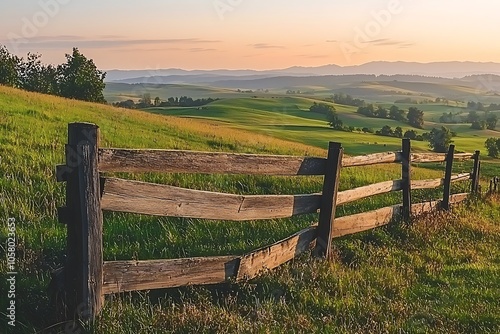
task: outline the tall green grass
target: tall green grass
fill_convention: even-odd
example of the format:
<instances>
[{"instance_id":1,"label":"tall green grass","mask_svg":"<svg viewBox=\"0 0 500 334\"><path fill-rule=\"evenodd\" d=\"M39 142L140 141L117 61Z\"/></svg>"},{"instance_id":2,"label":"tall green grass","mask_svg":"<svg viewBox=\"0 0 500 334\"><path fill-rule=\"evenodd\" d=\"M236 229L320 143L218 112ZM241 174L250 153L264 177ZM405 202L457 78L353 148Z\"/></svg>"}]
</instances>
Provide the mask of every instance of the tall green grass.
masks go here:
<instances>
[{"instance_id":1,"label":"tall green grass","mask_svg":"<svg viewBox=\"0 0 500 334\"><path fill-rule=\"evenodd\" d=\"M468 209L410 226L396 225L335 241L337 260L333 265L318 261L307 255L263 277L243 285L228 284L214 288L198 287L109 296L102 317L86 330L97 333L164 332L284 332L333 332L394 331L401 328L409 332L428 329L434 326L443 332L475 329L498 330L498 306L489 301L499 296L492 288L476 291L466 285L479 272L486 287L495 283L498 272L498 204L492 201L484 204L477 203ZM34 333L54 324L53 311L46 293L51 271L64 263L66 230L56 221L56 207L64 205L64 184L55 183L54 166L64 162L67 123L77 121L94 122L101 127L102 145L106 147L161 148L324 156L324 150L302 144L289 142L204 121L163 116L56 98L0 87L0 219L16 218L18 239L17 333ZM149 217L122 213L105 213L104 228L104 260L168 258L216 255L241 254L284 238L316 221L318 215L307 215L296 218L264 221L236 222ZM322 177L287 177L163 174L147 173L143 174L115 174L124 177L197 189L242 194L287 194L320 192ZM340 186L342 190L377 182L400 178L400 165L343 169ZM338 216L365 211L402 202L399 192L375 197L340 207ZM444 302L431 306L426 304L428 288L437 300L446 291L458 306L448 322L443 320L443 314L450 313L451 304ZM443 165L434 165L433 169L413 168L414 179L442 177ZM428 283L424 274L450 281L450 286L458 286L459 290L438 290L440 283ZM438 198L442 190L414 192L415 202ZM486 318L471 310L472 306L489 306ZM6 305L6 281L1 280L0 305ZM440 271L426 272L429 263L441 263ZM0 232L1 245L5 244L6 228L3 223ZM456 164L455 172L467 171L471 166ZM455 192L465 191L465 183L454 188ZM48 332L60 331L65 325L52 327ZM466 290L476 294L472 301L465 294ZM5 260L1 261L0 270L6 272ZM2 245L0 256L5 259L5 250ZM478 270L489 266L489 271Z\"/></svg>"}]
</instances>

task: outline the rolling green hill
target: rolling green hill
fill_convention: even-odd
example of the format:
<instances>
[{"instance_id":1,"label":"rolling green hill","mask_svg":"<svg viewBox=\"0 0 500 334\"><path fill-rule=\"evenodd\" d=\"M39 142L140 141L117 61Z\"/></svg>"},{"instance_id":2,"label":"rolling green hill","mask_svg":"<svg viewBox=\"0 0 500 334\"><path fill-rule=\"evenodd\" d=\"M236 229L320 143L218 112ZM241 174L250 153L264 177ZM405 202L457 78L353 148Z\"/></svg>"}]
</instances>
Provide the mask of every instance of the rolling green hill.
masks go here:
<instances>
[{"instance_id":1,"label":"rolling green hill","mask_svg":"<svg viewBox=\"0 0 500 334\"><path fill-rule=\"evenodd\" d=\"M239 93L232 89L219 88L203 86L176 84L156 84L152 83L148 84L136 84L114 83L107 83L104 92L107 102L112 103L130 99L136 101L137 101L141 98L143 94L148 93L154 98L157 96L165 100L169 97L189 96L195 99L207 98L211 97L216 98L243 97L249 95L246 93Z\"/></svg>"},{"instance_id":2,"label":"rolling green hill","mask_svg":"<svg viewBox=\"0 0 500 334\"><path fill-rule=\"evenodd\" d=\"M312 259L308 254L251 282L213 287L195 287L109 296L102 314L94 324L84 326L84 332L98 333L289 332L441 332L494 333L500 331L499 280L500 207L498 198L491 198L454 211L416 220L413 225L397 224L334 241L336 261L332 264ZM223 100L208 106L208 110L188 109L192 116L181 118L82 102L35 94L0 86L0 219L16 218L17 227L17 279L16 286L17 324L14 333L62 333L67 323L56 323L46 292L52 270L64 263L66 230L56 220L56 208L64 204L64 185L55 182L54 166L63 162L68 122L81 121L94 122L101 127L102 146L109 147L182 149L324 156L328 140L341 140L351 154L364 150L354 137L342 137L325 127L324 120L305 111L313 100L303 98L263 99L249 99ZM241 254L276 241L308 226L317 219L316 215L269 221L232 222L152 217L104 213L104 260L169 258L214 255ZM198 189L244 194L267 193L308 193L321 191L322 178L318 177L302 178L202 175L130 174L129 178ZM400 177L400 165L386 165L342 170L341 190ZM339 216L399 203L401 194L391 193L338 208ZM434 178L442 175L442 165L433 169L413 168L413 178ZM415 202L439 197L439 189L435 192L414 191ZM387 147L376 146L378 152L400 147L398 141L389 139ZM3 223L0 228L0 243L5 246L7 227ZM499 169L493 164L485 164L489 176L496 175ZM456 163L454 172L467 171L471 165ZM349 117L352 109L337 108L344 117ZM7 280L0 280L0 291L7 291ZM0 305L7 305L7 296L0 294ZM6 262L1 260L0 270L7 273ZM185 116L182 109L169 111ZM11 328L1 327L1 333L8 333ZM0 255L5 260L5 249L2 245ZM466 190L459 185L454 191Z\"/></svg>"},{"instance_id":3,"label":"rolling green hill","mask_svg":"<svg viewBox=\"0 0 500 334\"><path fill-rule=\"evenodd\" d=\"M363 154L400 149L401 139L380 136L358 132L352 133L332 130L328 126L324 115L309 112L309 108L313 103L323 101L302 97L291 97L275 96L277 97L241 98L234 98L217 101L202 108L149 108L148 112L184 117L219 121L234 128L260 133L282 139L294 141L323 148L326 141L338 141L344 144L347 154ZM442 106L437 105L438 112L434 110L435 105L416 105L427 113L424 131L429 131L434 127L446 126L459 134L453 139L459 151L471 152L478 149L482 150L486 138L498 136L499 132L488 130L479 131L470 129L470 125L464 124L439 124L428 120L436 118L436 114L442 115ZM393 127L401 126L404 131L414 129L407 124L392 120L386 119L369 118L356 113L355 107L332 104L336 109L340 118L346 125L358 128L368 127L377 130L386 125ZM413 145L416 150L424 151L429 150L428 143L415 141ZM416 129L419 134L422 130Z\"/></svg>"}]
</instances>

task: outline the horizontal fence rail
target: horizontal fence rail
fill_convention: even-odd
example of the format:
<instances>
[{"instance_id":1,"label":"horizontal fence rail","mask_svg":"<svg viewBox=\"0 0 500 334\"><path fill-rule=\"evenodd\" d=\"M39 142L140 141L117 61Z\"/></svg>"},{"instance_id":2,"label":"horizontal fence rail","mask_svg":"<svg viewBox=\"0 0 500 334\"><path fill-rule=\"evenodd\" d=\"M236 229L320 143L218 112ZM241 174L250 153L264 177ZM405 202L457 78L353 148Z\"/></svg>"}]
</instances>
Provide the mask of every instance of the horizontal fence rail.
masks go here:
<instances>
[{"instance_id":1,"label":"horizontal fence rail","mask_svg":"<svg viewBox=\"0 0 500 334\"><path fill-rule=\"evenodd\" d=\"M411 155L411 159L412 163L432 163L445 162L447 154L445 153L412 153ZM474 155L469 153L460 153L458 154L454 154L454 160L457 161L465 161L470 160L472 159Z\"/></svg>"},{"instance_id":2,"label":"horizontal fence rail","mask_svg":"<svg viewBox=\"0 0 500 334\"><path fill-rule=\"evenodd\" d=\"M144 150L122 149L99 149L99 170L113 172L126 172L137 173L141 172L182 173L234 174L291 176L298 175L324 175L326 166L326 159L322 158L289 156L221 153L169 150Z\"/></svg>"},{"instance_id":3,"label":"horizontal fence rail","mask_svg":"<svg viewBox=\"0 0 500 334\"><path fill-rule=\"evenodd\" d=\"M439 179L417 180L412 180L411 185L412 183L412 189L427 189L436 188L445 184L445 179L443 178L439 178ZM459 174L451 176L450 183L454 183L471 179L471 173L462 173L464 174Z\"/></svg>"},{"instance_id":4,"label":"horizontal fence rail","mask_svg":"<svg viewBox=\"0 0 500 334\"><path fill-rule=\"evenodd\" d=\"M150 215L222 220L233 220L237 221L293 217L297 215L317 212L320 207L321 195L317 194L295 195L237 195L188 189L164 185L110 178L105 178L102 199L102 210L117 211Z\"/></svg>"},{"instance_id":5,"label":"horizontal fence rail","mask_svg":"<svg viewBox=\"0 0 500 334\"><path fill-rule=\"evenodd\" d=\"M341 143L329 143L327 158L167 150L99 148L99 129L95 124L73 123L68 126L68 144L66 148L66 164L55 167L57 180L66 183L66 206L58 209L58 220L68 226L67 259L64 269L55 273L64 284L64 305L70 314L75 314L75 310L83 304L89 312L81 317L85 319L93 319L99 312L106 294L192 285L217 284L233 280L240 281L254 278L264 271L273 269L311 249L316 256L332 259L332 240L338 238L383 226L399 219L408 220L412 216L440 209L446 210L468 198L469 193L451 195L451 183L471 180L471 193L477 194L479 187L480 164L479 152L454 154L454 145L445 153L411 153L411 140L403 139L402 151L344 157ZM239 221L284 218L305 214L319 213L318 222L285 239L243 255L238 255L140 261L103 261L102 241L103 225L102 210L160 216ZM241 195L198 190L110 177L100 174L108 172L140 173L147 172L171 173L236 174L283 176L324 176L321 193L281 195ZM342 168L355 167L391 163L401 164L401 179L381 182L338 192ZM404 203L375 210L336 218L336 207L372 196L400 191ZM446 162L445 178L423 180L411 180L412 163ZM442 200L411 204L411 190L436 188L444 185ZM453 161L474 160L472 173L452 174ZM492 182L490 186L496 190L496 183Z\"/></svg>"},{"instance_id":6,"label":"horizontal fence rail","mask_svg":"<svg viewBox=\"0 0 500 334\"><path fill-rule=\"evenodd\" d=\"M132 261L104 261L104 274L103 290L106 294L140 290L180 287L180 286L224 283L231 279L246 280L256 277L262 272L276 268L312 248L317 235L317 223L285 239L242 256L229 256L194 258L166 260ZM396 205L368 212L337 218L333 232L335 238L366 231L389 224L401 215L401 205ZM412 205L412 212L419 214L434 211L439 205L439 200ZM467 199L468 193L452 195L450 204L457 204Z\"/></svg>"},{"instance_id":7,"label":"horizontal fence rail","mask_svg":"<svg viewBox=\"0 0 500 334\"><path fill-rule=\"evenodd\" d=\"M103 172L122 172L139 173L143 172L178 173L223 174L274 175L288 176L305 175L325 175L326 159L318 157L305 157L274 155L265 155L190 151L172 150L118 149L108 148L110 149L99 149L99 170ZM342 167L352 167L379 164L397 163L402 161L402 152L386 152L343 158ZM447 154L431 153L412 153L412 163L445 162ZM455 161L464 161L472 159L474 154L462 153L454 156Z\"/></svg>"},{"instance_id":8,"label":"horizontal fence rail","mask_svg":"<svg viewBox=\"0 0 500 334\"><path fill-rule=\"evenodd\" d=\"M157 216L165 216L219 220L231 220L238 221L283 218L318 212L321 204L321 193L315 194L293 195L237 195L189 189L171 186L112 178L103 178L101 182L104 186L101 206L103 210L133 213ZM378 183L338 192L336 205L342 205L373 196L402 190L402 180L392 180ZM444 185L444 178L426 180L412 180L412 189L430 189ZM471 179L471 173L464 173L451 176L452 183Z\"/></svg>"},{"instance_id":9,"label":"horizontal fence rail","mask_svg":"<svg viewBox=\"0 0 500 334\"><path fill-rule=\"evenodd\" d=\"M402 157L401 152L386 152L382 153L378 153L359 156L351 157L345 157L342 162L342 167L347 167L364 166L378 164L383 164L401 162Z\"/></svg>"},{"instance_id":10,"label":"horizontal fence rail","mask_svg":"<svg viewBox=\"0 0 500 334\"><path fill-rule=\"evenodd\" d=\"M400 191L402 188L402 180L394 180L392 181L387 181L375 184L368 185L353 189L344 191L338 193L337 205L346 204L357 200L362 199L376 195L383 194L396 191Z\"/></svg>"},{"instance_id":11,"label":"horizontal fence rail","mask_svg":"<svg viewBox=\"0 0 500 334\"><path fill-rule=\"evenodd\" d=\"M135 261L118 261L104 262L103 292L107 294L127 291L144 290L175 287L190 285L213 284L224 282L230 278L235 276L239 260L237 257L227 256L211 257L163 260Z\"/></svg>"}]
</instances>

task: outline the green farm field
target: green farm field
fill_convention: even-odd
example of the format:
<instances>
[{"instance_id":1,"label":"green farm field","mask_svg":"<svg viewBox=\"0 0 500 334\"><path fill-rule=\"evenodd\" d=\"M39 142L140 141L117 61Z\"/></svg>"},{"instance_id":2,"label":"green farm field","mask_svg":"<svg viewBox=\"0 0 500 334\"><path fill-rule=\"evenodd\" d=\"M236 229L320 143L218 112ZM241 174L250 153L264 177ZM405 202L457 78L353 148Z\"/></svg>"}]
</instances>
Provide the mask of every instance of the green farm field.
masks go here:
<instances>
[{"instance_id":1,"label":"green farm field","mask_svg":"<svg viewBox=\"0 0 500 334\"><path fill-rule=\"evenodd\" d=\"M455 208L452 212L417 219L411 224L395 222L389 226L334 240L335 261L331 263L315 259L309 253L254 280L241 284L229 283L214 287L193 287L122 294L107 296L104 310L94 323L82 325L84 333L365 333L496 333L500 331L500 248L500 198L490 197ZM400 149L400 140L377 136L331 131L322 117L306 111L314 99L298 97L222 99L202 109L178 109L128 110L31 93L0 86L0 218L2 222L12 218L16 219L18 276L16 289L17 321L15 333L64 333L67 323L57 323L47 292L51 271L64 263L66 229L57 222L56 208L64 204L64 184L55 183L54 166L63 163L68 122L93 122L100 126L103 147L177 149L297 155L324 156L328 141L341 141L349 155L396 150ZM235 222L152 217L105 212L104 221L104 260L150 259L241 254L275 242L317 221L316 214L281 220ZM159 174L127 174L128 178L204 190L243 194L287 194L320 192L322 183L321 177L279 177ZM395 164L342 170L340 186L342 190L377 182L400 178L400 166ZM401 202L400 194L392 192L338 208L338 216L367 211ZM437 178L443 176L443 165L412 168L413 179ZM482 149L484 132L475 142L473 136L456 139L457 149L463 151ZM360 127L365 119L353 113L352 107L335 106L344 121ZM6 223L0 227L0 271L7 272L5 257ZM499 165L494 161L484 161L483 186L491 176L500 175ZM435 191L414 191L414 202L439 198L442 188ZM0 280L0 316L5 317L7 281ZM470 171L470 163L456 163L454 173ZM454 185L453 192L466 192L469 183ZM416 143L415 150L426 151L425 143Z\"/></svg>"},{"instance_id":2,"label":"green farm field","mask_svg":"<svg viewBox=\"0 0 500 334\"><path fill-rule=\"evenodd\" d=\"M315 102L325 102L311 98L275 96L277 97L238 98L226 99L214 102L202 108L150 108L146 111L160 114L191 118L212 120L221 122L233 128L255 132L318 147L324 147L324 143L330 141L337 141L342 143L348 154L365 154L399 149L401 145L401 139L356 132L350 132L335 131L329 128L324 115L309 112L309 107ZM458 150L464 152L472 152L478 149L483 150L485 140L490 137L495 137L499 135L499 131L483 130L471 130L469 124L449 124L445 125L459 134L453 139ZM386 125L393 127L401 126L404 131L414 128L405 123L386 119L369 118L356 113L357 108L343 105L332 104L335 108L340 118L346 125L358 128L369 127L377 130ZM442 115L442 106L424 105L416 105L423 110L427 118L423 130L415 129L419 133L444 125L432 121L436 114ZM428 142L413 141L414 150L423 151L429 150Z\"/></svg>"}]
</instances>

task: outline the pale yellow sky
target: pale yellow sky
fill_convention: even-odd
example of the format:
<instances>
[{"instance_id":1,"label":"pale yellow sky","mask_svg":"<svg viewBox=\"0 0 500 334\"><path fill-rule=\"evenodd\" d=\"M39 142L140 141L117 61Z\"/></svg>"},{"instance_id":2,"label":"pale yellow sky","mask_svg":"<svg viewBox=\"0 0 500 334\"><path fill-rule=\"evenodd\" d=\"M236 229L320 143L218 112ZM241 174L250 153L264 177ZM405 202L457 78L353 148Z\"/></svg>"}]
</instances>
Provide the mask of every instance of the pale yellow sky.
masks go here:
<instances>
[{"instance_id":1,"label":"pale yellow sky","mask_svg":"<svg viewBox=\"0 0 500 334\"><path fill-rule=\"evenodd\" d=\"M60 63L73 47L79 47L84 54L93 59L100 68L111 69L169 68L202 69L228 68L235 69L269 69L296 66L317 66L326 64L353 65L377 60L430 62L455 60L464 61L500 62L500 45L495 38L500 29L500 2L491 0L462 1L442 0L375 0L369 1L285 0L146 0L141 2L128 0L89 1L63 0L42 0L38 2L1 2L0 11L6 14L0 23L0 44L5 44L11 51L23 56L29 51L42 53L45 62Z\"/></svg>"}]
</instances>

